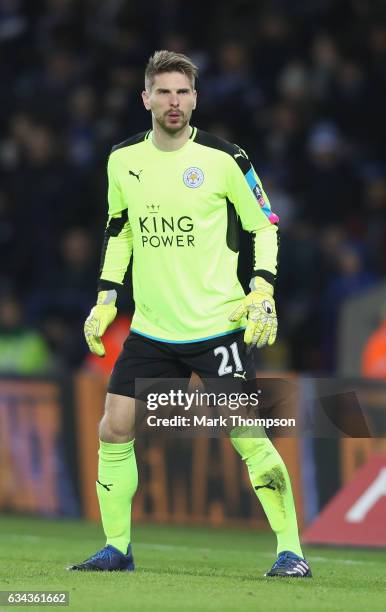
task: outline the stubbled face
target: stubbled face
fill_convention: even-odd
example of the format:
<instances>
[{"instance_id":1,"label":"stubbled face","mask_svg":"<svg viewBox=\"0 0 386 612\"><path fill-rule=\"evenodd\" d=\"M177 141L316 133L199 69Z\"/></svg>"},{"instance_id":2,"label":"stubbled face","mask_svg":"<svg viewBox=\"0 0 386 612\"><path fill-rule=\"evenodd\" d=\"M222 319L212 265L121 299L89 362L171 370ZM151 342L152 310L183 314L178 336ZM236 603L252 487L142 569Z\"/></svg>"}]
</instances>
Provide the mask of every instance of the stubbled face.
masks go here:
<instances>
[{"instance_id":1,"label":"stubbled face","mask_svg":"<svg viewBox=\"0 0 386 612\"><path fill-rule=\"evenodd\" d=\"M185 128L189 123L192 113L196 106L197 93L192 88L188 78L184 74L177 72L160 73L155 76L151 90L142 92L142 96L145 108L151 111L153 119L153 123L157 123L164 131L170 134L175 134Z\"/></svg>"}]
</instances>

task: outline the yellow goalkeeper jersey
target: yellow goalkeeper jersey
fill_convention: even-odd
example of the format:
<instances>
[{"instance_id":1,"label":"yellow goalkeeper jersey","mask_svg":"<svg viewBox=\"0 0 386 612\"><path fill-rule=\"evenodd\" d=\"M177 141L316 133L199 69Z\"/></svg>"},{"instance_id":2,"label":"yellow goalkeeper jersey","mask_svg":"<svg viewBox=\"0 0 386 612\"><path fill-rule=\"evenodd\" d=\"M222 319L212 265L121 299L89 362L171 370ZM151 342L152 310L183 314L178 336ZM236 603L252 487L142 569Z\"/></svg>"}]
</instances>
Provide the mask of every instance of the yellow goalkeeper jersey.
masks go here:
<instances>
[{"instance_id":1,"label":"yellow goalkeeper jersey","mask_svg":"<svg viewBox=\"0 0 386 612\"><path fill-rule=\"evenodd\" d=\"M122 284L131 256L133 260L133 284L135 311L132 323L132 331L154 339L173 343L199 341L229 333L241 328L245 322L232 323L227 319L230 313L245 295L237 276L238 250L238 217L244 230L255 233L254 271L269 280L276 275L277 257L277 217L271 210L268 198L245 152L237 146L193 127L190 139L178 150L170 152L161 151L153 144L151 131L139 134L113 148L108 163L109 188L108 193L109 215L101 263L99 289L117 288Z\"/></svg>"}]
</instances>

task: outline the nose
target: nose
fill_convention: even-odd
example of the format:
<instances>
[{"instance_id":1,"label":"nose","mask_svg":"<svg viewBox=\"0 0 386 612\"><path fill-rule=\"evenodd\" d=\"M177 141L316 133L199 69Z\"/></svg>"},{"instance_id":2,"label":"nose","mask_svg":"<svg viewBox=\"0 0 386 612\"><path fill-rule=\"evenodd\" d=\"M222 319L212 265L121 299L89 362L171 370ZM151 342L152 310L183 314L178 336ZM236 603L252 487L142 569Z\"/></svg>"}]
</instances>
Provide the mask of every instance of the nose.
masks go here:
<instances>
[{"instance_id":1,"label":"nose","mask_svg":"<svg viewBox=\"0 0 386 612\"><path fill-rule=\"evenodd\" d=\"M170 101L170 105L173 107L178 107L179 105L179 98L177 94L171 94Z\"/></svg>"}]
</instances>

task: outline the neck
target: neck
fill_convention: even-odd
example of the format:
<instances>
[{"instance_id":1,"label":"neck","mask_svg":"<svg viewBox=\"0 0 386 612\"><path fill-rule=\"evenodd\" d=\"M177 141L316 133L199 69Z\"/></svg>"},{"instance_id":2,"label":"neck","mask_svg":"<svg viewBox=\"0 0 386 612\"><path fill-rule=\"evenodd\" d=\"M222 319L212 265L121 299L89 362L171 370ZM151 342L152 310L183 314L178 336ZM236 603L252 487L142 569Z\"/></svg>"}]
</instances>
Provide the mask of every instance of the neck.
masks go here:
<instances>
[{"instance_id":1,"label":"neck","mask_svg":"<svg viewBox=\"0 0 386 612\"><path fill-rule=\"evenodd\" d=\"M153 129L152 140L154 145L159 149L163 151L174 151L179 149L189 140L191 133L192 129L189 123L176 133L169 133L164 130L156 121L153 121Z\"/></svg>"}]
</instances>

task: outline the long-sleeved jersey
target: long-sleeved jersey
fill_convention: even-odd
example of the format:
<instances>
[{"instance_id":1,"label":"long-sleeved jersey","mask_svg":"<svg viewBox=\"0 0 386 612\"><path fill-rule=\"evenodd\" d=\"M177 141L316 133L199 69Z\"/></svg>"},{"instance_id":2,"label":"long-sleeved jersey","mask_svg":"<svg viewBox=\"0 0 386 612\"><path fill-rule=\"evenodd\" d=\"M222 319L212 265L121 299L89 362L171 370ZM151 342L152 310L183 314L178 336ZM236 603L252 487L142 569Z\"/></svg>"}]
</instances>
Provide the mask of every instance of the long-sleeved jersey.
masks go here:
<instances>
[{"instance_id":1,"label":"long-sleeved jersey","mask_svg":"<svg viewBox=\"0 0 386 612\"><path fill-rule=\"evenodd\" d=\"M233 323L228 320L229 314L245 295L237 276L238 248L238 216L244 229L254 235L254 273L273 283L277 265L277 217L271 210L268 198L245 152L237 146L193 127L189 140L178 151L164 152L154 146L151 131L139 134L112 148L108 164L109 189L108 193L109 215L102 255L99 289L119 288L133 255L133 284L135 308L131 331L165 342L192 342L227 334L243 327L244 321Z\"/></svg>"}]
</instances>

